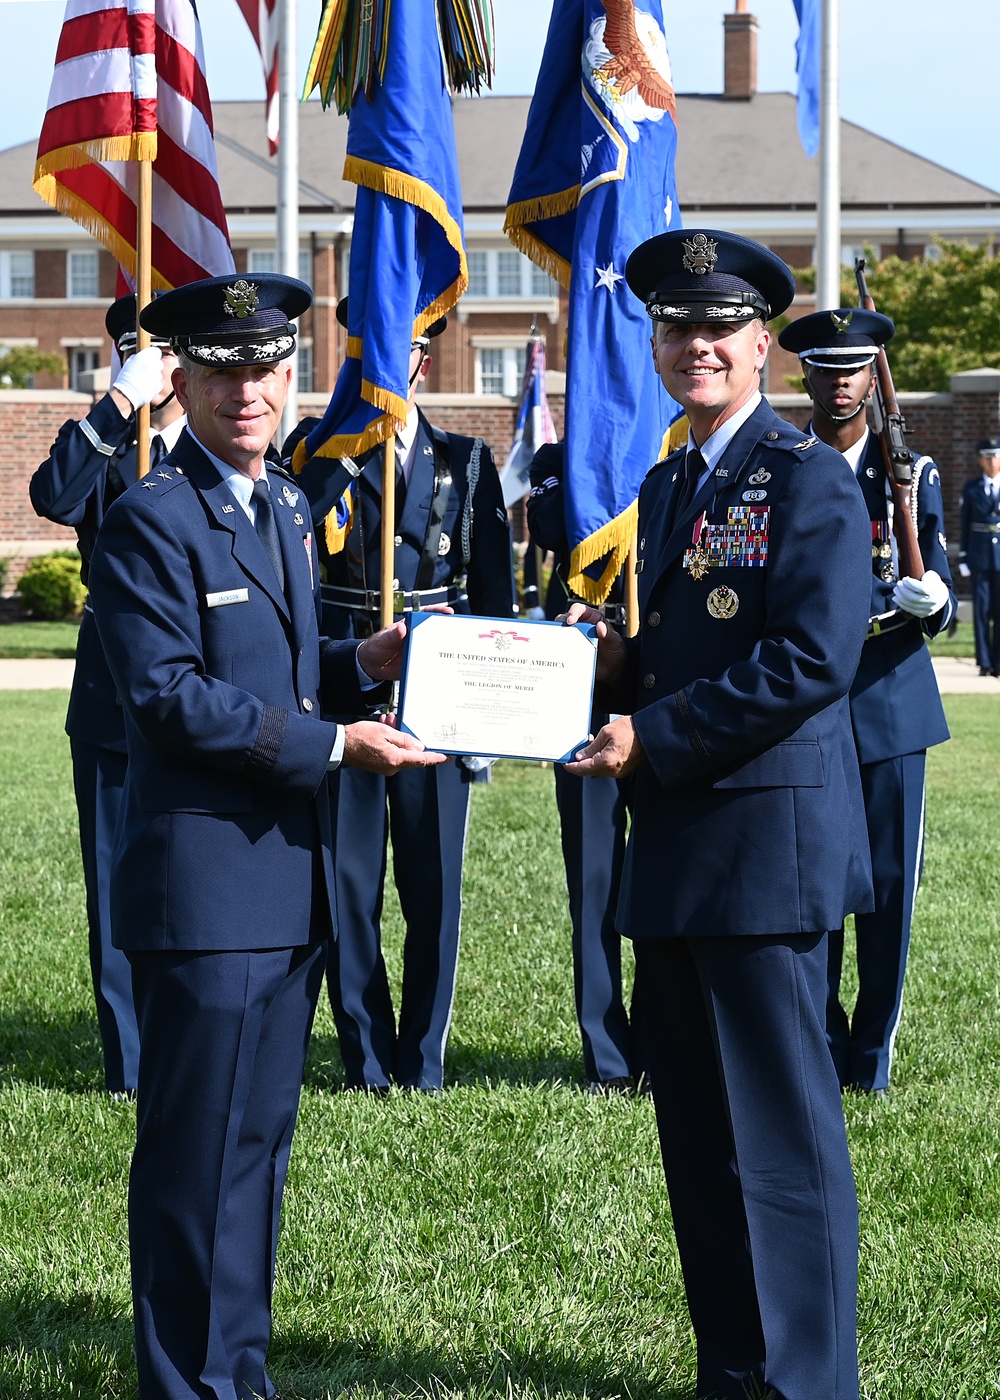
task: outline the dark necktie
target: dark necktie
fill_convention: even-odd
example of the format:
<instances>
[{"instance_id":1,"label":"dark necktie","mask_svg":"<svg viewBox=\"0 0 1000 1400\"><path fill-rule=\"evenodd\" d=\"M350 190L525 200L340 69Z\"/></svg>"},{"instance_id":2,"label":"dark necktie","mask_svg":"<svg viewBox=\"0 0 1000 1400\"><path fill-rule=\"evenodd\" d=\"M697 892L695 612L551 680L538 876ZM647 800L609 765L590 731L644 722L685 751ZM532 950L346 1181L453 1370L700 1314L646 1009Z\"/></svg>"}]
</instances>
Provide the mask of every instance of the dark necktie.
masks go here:
<instances>
[{"instance_id":1,"label":"dark necktie","mask_svg":"<svg viewBox=\"0 0 1000 1400\"><path fill-rule=\"evenodd\" d=\"M699 450L695 448L688 452L685 461L685 474L680 486L674 517L675 524L682 518L696 495L699 480L707 465Z\"/></svg>"},{"instance_id":2,"label":"dark necktie","mask_svg":"<svg viewBox=\"0 0 1000 1400\"><path fill-rule=\"evenodd\" d=\"M280 588L284 591L284 571L281 550L270 498L269 488L265 479L261 475L254 483L251 499L256 508L256 531L271 561Z\"/></svg>"},{"instance_id":3,"label":"dark necktie","mask_svg":"<svg viewBox=\"0 0 1000 1400\"><path fill-rule=\"evenodd\" d=\"M165 446L162 437L158 434L151 436L149 454L149 465L151 471L157 467L166 454Z\"/></svg>"}]
</instances>

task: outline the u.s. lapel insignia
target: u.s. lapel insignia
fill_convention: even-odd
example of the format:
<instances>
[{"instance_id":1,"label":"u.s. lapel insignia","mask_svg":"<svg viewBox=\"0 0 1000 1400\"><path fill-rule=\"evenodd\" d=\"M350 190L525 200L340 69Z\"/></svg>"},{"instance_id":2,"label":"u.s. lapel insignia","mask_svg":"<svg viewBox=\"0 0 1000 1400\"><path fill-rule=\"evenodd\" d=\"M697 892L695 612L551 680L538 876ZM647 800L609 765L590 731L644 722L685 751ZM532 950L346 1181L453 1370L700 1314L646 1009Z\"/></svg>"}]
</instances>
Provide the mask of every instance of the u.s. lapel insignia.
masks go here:
<instances>
[{"instance_id":1,"label":"u.s. lapel insignia","mask_svg":"<svg viewBox=\"0 0 1000 1400\"><path fill-rule=\"evenodd\" d=\"M439 557L443 557L447 555L451 548L451 541L450 537L446 532L442 531L439 542L438 549L438 553Z\"/></svg>"},{"instance_id":2,"label":"u.s. lapel insignia","mask_svg":"<svg viewBox=\"0 0 1000 1400\"><path fill-rule=\"evenodd\" d=\"M771 480L771 474L762 467L746 479L749 485L754 486L762 485Z\"/></svg>"},{"instance_id":3,"label":"u.s. lapel insignia","mask_svg":"<svg viewBox=\"0 0 1000 1400\"><path fill-rule=\"evenodd\" d=\"M711 591L706 600L707 609L712 617L721 620L728 620L734 617L739 607L738 595L729 586L721 585Z\"/></svg>"},{"instance_id":4,"label":"u.s. lapel insignia","mask_svg":"<svg viewBox=\"0 0 1000 1400\"><path fill-rule=\"evenodd\" d=\"M293 518L293 523L298 526L304 525L304 516L300 513L296 512Z\"/></svg>"},{"instance_id":5,"label":"u.s. lapel insignia","mask_svg":"<svg viewBox=\"0 0 1000 1400\"><path fill-rule=\"evenodd\" d=\"M234 513L235 509L234 505L228 504L223 504L220 511L224 514L229 514Z\"/></svg>"},{"instance_id":6,"label":"u.s. lapel insignia","mask_svg":"<svg viewBox=\"0 0 1000 1400\"><path fill-rule=\"evenodd\" d=\"M296 506L299 494L297 491L293 491L288 485L282 485L282 495L288 506L293 508Z\"/></svg>"}]
</instances>

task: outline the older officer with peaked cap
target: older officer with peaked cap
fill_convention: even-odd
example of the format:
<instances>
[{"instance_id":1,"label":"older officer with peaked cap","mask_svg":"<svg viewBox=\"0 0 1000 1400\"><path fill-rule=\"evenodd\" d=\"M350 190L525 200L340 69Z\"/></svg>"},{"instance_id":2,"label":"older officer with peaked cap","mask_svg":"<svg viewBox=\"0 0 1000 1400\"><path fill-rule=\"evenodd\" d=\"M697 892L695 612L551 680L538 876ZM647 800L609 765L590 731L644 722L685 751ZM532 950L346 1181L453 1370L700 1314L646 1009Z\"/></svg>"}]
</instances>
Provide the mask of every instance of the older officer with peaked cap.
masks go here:
<instances>
[{"instance_id":1,"label":"older officer with peaked cap","mask_svg":"<svg viewBox=\"0 0 1000 1400\"><path fill-rule=\"evenodd\" d=\"M403 628L387 629L361 642L332 643L318 635L318 571L308 505L292 481L264 457L284 405L295 333L288 320L307 309L311 292L295 279L273 276L211 278L164 294L141 313L147 330L170 339L180 356L173 382L189 421L173 453L108 511L94 555L90 581L100 633L125 714L130 760L112 878L112 933L131 961L140 1037L136 1144L130 1178L129 1225L140 1394L146 1400L246 1400L275 1393L265 1369L279 1215L308 1037L336 912L325 775L342 762L384 773L440 760L382 723L336 724L322 720L319 706L362 713L398 672Z\"/></svg>"},{"instance_id":2,"label":"older officer with peaked cap","mask_svg":"<svg viewBox=\"0 0 1000 1400\"><path fill-rule=\"evenodd\" d=\"M469 812L471 771L460 759L431 770L406 772L388 781L375 774L345 770L330 777L335 840L335 865L342 931L329 960L327 980L348 1086L384 1095L392 1084L429 1093L441 1091L454 997L461 928L463 867ZM408 419L396 438L396 526L394 564L399 612L440 605L485 616L511 617L513 593L509 528L493 456L483 440L450 433L432 425L417 405L417 393L431 366L430 342L446 329L443 316L410 346ZM322 527L323 627L332 637L365 637L379 617L383 450L380 445L360 458L353 481L339 460L313 457L297 479ZM398 1026L382 950L381 915L390 843L393 874L406 927ZM308 423L306 419L281 450L285 461ZM337 318L347 328L349 298L338 303Z\"/></svg>"},{"instance_id":3,"label":"older officer with peaked cap","mask_svg":"<svg viewBox=\"0 0 1000 1400\"><path fill-rule=\"evenodd\" d=\"M874 386L877 352L895 333L890 318L858 308L840 308L799 318L782 331L778 343L801 358L805 388L814 403L810 431L843 454L861 485L871 524L871 596L868 635L850 695L850 709L860 765L873 872L875 910L855 917L859 993L850 1020L840 996L844 930L830 932L827 1033L841 1086L882 1096L888 1091L893 1050L901 1012L912 913L923 863L925 749L948 739L949 733L926 640L946 627L957 609L947 557L940 473L931 458L919 455L914 464L917 534L925 571L920 579L901 576L891 526L891 503L880 442L868 429L865 410Z\"/></svg>"},{"instance_id":4,"label":"older officer with peaked cap","mask_svg":"<svg viewBox=\"0 0 1000 1400\"><path fill-rule=\"evenodd\" d=\"M600 675L613 719L568 767L578 774L635 774L634 808L618 915L620 930L632 939L663 1161L698 1353L698 1395L741 1400L756 1387L783 1400L857 1400L857 1206L837 1079L825 1040L827 933L868 898L869 872L859 778L845 699L864 643L870 593L868 524L860 489L840 456L776 417L758 390L770 340L765 321L791 303L795 281L781 260L760 245L724 232L676 230L645 242L627 260L626 278L653 318L653 364L667 390L688 412L690 441L650 471L639 496L639 635L627 642L578 604L567 618L597 621Z\"/></svg>"},{"instance_id":5,"label":"older officer with peaked cap","mask_svg":"<svg viewBox=\"0 0 1000 1400\"><path fill-rule=\"evenodd\" d=\"M110 863L127 762L124 722L89 602L81 622L66 724L70 742L86 892L90 962L103 1055L106 1088L113 1093L134 1093L138 1060L138 1042L129 965L123 953L112 945L109 908ZM185 423L169 379L177 361L166 341L158 341L136 354L136 300L131 294L114 301L104 321L123 364L109 392L81 419L64 422L46 460L35 470L28 488L36 514L76 529L81 561L81 579L87 585L90 561L98 531L107 509L136 479L135 412L149 402L152 454L171 450Z\"/></svg>"}]
</instances>

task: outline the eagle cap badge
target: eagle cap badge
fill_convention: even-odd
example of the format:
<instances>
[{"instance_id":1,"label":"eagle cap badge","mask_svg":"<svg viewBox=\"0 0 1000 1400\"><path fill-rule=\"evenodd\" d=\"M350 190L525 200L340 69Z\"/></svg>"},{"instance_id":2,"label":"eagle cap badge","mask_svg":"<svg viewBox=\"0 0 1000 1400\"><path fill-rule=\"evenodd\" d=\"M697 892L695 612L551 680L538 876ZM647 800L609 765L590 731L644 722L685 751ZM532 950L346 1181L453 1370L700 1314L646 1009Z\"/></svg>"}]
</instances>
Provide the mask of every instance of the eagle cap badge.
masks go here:
<instances>
[{"instance_id":1,"label":"eagle cap badge","mask_svg":"<svg viewBox=\"0 0 1000 1400\"><path fill-rule=\"evenodd\" d=\"M830 314L831 321L838 333L845 333L850 326L853 319L853 310L848 310L845 315L841 315L836 311L831 311Z\"/></svg>"},{"instance_id":2,"label":"eagle cap badge","mask_svg":"<svg viewBox=\"0 0 1000 1400\"><path fill-rule=\"evenodd\" d=\"M684 270L702 276L711 272L718 260L717 240L709 238L706 234L698 232L689 239L682 240L683 253L682 264Z\"/></svg>"},{"instance_id":3,"label":"eagle cap badge","mask_svg":"<svg viewBox=\"0 0 1000 1400\"><path fill-rule=\"evenodd\" d=\"M239 319L244 319L252 315L258 310L259 304L258 291L256 286L245 279L241 279L224 289L224 312Z\"/></svg>"}]
</instances>

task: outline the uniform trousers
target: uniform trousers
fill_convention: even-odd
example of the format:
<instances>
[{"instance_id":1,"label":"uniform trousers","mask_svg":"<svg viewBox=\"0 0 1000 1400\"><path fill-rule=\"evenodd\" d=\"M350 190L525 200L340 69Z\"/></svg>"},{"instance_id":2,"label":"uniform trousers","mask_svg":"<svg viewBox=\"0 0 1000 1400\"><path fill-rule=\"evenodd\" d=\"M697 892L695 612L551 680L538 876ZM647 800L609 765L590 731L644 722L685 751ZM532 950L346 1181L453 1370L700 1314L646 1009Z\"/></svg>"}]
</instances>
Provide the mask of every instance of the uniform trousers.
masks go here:
<instances>
[{"instance_id":1,"label":"uniform trousers","mask_svg":"<svg viewBox=\"0 0 1000 1400\"><path fill-rule=\"evenodd\" d=\"M114 839L127 768L127 754L71 738L70 742L86 894L90 964L99 1030L101 1038L106 1089L113 1094L136 1090L139 1048L130 966L126 954L111 944L110 879Z\"/></svg>"},{"instance_id":2,"label":"uniform trousers","mask_svg":"<svg viewBox=\"0 0 1000 1400\"><path fill-rule=\"evenodd\" d=\"M783 1400L858 1400L856 1321L858 1238L857 1201L839 1092L824 1033L827 948L825 934L780 937L714 936L636 941L636 993L640 997L663 1163L698 1355L697 1396L742 1400L754 1383Z\"/></svg>"},{"instance_id":3,"label":"uniform trousers","mask_svg":"<svg viewBox=\"0 0 1000 1400\"><path fill-rule=\"evenodd\" d=\"M594 1083L629 1077L639 1072L629 1018L622 1000L621 937L614 924L624 858L627 820L624 785L605 777L582 779L568 773L558 764L553 767L571 924L576 1014L581 1032L585 1078ZM607 718L596 719L591 732L597 733Z\"/></svg>"},{"instance_id":4,"label":"uniform trousers","mask_svg":"<svg viewBox=\"0 0 1000 1400\"><path fill-rule=\"evenodd\" d=\"M840 1003L840 989L844 944L844 930L831 932L829 947L827 1034L834 1062L842 1087L875 1090L889 1087L892 1057L901 1013L913 909L922 867L926 754L924 750L860 767L872 863L875 912L855 916L858 996L851 1018Z\"/></svg>"},{"instance_id":5,"label":"uniform trousers","mask_svg":"<svg viewBox=\"0 0 1000 1400\"><path fill-rule=\"evenodd\" d=\"M137 1137L129 1184L129 1229L140 1400L244 1400L275 1395L266 1370L279 1217L311 1024L322 980L327 945L318 943L300 947L243 952L130 952L141 1041L137 1106Z\"/></svg>"},{"instance_id":6,"label":"uniform trousers","mask_svg":"<svg viewBox=\"0 0 1000 1400\"><path fill-rule=\"evenodd\" d=\"M335 870L339 936L331 947L327 983L348 1086L380 1090L393 1082L406 1087L435 1091L443 1086L444 1056L450 1027L460 938L462 870L469 812L469 786L455 762L401 772L388 779L345 766L329 776L335 835ZM406 927L398 1031L381 946L381 917L390 837L395 882Z\"/></svg>"},{"instance_id":7,"label":"uniform trousers","mask_svg":"<svg viewBox=\"0 0 1000 1400\"><path fill-rule=\"evenodd\" d=\"M973 571L972 585L973 599L973 615L976 657L977 664L994 672L1000 671L1000 570L988 571Z\"/></svg>"}]
</instances>

